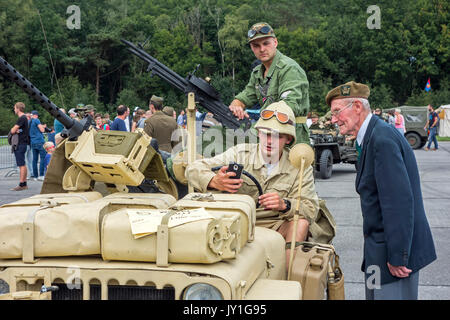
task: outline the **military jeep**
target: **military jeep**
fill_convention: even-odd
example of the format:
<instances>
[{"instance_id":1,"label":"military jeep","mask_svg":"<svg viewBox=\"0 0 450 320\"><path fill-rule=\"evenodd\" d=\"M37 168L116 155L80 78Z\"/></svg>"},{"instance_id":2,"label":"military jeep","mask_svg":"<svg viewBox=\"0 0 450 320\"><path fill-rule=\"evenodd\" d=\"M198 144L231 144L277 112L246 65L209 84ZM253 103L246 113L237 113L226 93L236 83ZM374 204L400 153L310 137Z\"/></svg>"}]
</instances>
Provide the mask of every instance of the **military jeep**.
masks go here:
<instances>
[{"instance_id":1,"label":"military jeep","mask_svg":"<svg viewBox=\"0 0 450 320\"><path fill-rule=\"evenodd\" d=\"M310 129L310 142L315 152L315 156L314 169L319 175L321 179L328 179L331 177L333 164L342 163L348 163L356 165L357 161L357 156L356 149L354 145L354 141L346 141L346 137L339 134L339 128L324 129Z\"/></svg>"}]
</instances>

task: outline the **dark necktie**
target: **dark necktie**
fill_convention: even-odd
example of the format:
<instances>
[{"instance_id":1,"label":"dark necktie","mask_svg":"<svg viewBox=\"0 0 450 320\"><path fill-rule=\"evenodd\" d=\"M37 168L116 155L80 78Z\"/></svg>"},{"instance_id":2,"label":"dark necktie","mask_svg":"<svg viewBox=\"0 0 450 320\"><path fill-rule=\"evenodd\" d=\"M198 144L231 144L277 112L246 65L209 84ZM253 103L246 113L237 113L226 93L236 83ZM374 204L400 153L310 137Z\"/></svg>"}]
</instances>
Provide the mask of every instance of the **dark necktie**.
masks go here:
<instances>
[{"instance_id":1,"label":"dark necktie","mask_svg":"<svg viewBox=\"0 0 450 320\"><path fill-rule=\"evenodd\" d=\"M361 154L361 150L362 151L361 147L357 141L356 139L355 144L355 145L357 153L357 161L359 162Z\"/></svg>"}]
</instances>

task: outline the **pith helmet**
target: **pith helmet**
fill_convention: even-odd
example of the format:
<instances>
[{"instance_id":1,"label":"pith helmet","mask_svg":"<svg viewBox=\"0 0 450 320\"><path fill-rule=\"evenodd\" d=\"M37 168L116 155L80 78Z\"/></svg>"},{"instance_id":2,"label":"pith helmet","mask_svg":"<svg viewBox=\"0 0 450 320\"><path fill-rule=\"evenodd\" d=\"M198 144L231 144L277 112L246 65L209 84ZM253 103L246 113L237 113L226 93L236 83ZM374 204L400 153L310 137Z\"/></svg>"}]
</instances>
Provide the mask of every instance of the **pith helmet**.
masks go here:
<instances>
[{"instance_id":1,"label":"pith helmet","mask_svg":"<svg viewBox=\"0 0 450 320\"><path fill-rule=\"evenodd\" d=\"M266 130L274 131L280 134L286 134L294 137L290 145L296 144L295 116L293 111L284 100L270 104L268 107L261 111L261 115L255 126L255 129L262 130ZM289 117L286 123L282 123L278 118L277 113L280 113ZM273 111L273 115L269 117L263 115L269 111Z\"/></svg>"}]
</instances>

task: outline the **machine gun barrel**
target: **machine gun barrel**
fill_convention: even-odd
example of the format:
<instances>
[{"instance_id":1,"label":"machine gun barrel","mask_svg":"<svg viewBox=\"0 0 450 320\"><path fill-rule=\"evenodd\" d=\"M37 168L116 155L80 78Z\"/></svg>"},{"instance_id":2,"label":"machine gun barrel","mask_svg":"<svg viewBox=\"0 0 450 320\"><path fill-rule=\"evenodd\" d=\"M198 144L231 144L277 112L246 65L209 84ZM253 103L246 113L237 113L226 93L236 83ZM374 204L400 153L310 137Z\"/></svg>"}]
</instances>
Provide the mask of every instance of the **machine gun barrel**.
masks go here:
<instances>
[{"instance_id":1,"label":"machine gun barrel","mask_svg":"<svg viewBox=\"0 0 450 320\"><path fill-rule=\"evenodd\" d=\"M26 93L38 103L56 119L61 122L68 131L69 139L74 140L86 129L86 125L71 118L60 110L53 102L30 82L30 81L23 76L11 65L0 56L0 72L5 78L14 82Z\"/></svg>"},{"instance_id":2,"label":"machine gun barrel","mask_svg":"<svg viewBox=\"0 0 450 320\"><path fill-rule=\"evenodd\" d=\"M206 81L191 74L184 78L157 60L141 48L126 40L122 39L121 41L127 45L129 51L147 63L148 63L147 72L151 71L152 75L156 75L177 89L182 91L186 94L193 92L198 103L204 107L213 114L213 116L225 126L232 129L238 129L241 125L228 108L221 100L218 92ZM248 121L246 118L244 121Z\"/></svg>"}]
</instances>

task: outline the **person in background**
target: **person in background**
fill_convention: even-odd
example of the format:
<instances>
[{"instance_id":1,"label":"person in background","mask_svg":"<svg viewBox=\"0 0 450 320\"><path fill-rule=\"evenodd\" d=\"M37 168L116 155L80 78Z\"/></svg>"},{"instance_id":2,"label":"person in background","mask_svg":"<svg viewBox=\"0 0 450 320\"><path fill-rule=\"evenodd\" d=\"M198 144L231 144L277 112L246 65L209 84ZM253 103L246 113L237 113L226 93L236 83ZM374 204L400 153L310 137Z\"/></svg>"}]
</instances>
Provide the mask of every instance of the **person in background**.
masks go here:
<instances>
[{"instance_id":1,"label":"person in background","mask_svg":"<svg viewBox=\"0 0 450 320\"><path fill-rule=\"evenodd\" d=\"M176 121L177 119L175 110L171 107L169 106L165 106L162 111L169 116L173 117Z\"/></svg>"},{"instance_id":2,"label":"person in background","mask_svg":"<svg viewBox=\"0 0 450 320\"><path fill-rule=\"evenodd\" d=\"M207 112L202 113L197 110L199 109L196 109L196 136L197 136L201 135L202 131L202 125L205 118L206 118Z\"/></svg>"},{"instance_id":3,"label":"person in background","mask_svg":"<svg viewBox=\"0 0 450 320\"><path fill-rule=\"evenodd\" d=\"M179 116L178 114L177 123L180 127L183 127L185 124L184 119L185 111L183 110L181 110Z\"/></svg>"},{"instance_id":4,"label":"person in background","mask_svg":"<svg viewBox=\"0 0 450 320\"><path fill-rule=\"evenodd\" d=\"M101 117L102 121L102 130L110 130L110 126L108 121L105 116L106 115L102 115Z\"/></svg>"},{"instance_id":5,"label":"person in background","mask_svg":"<svg viewBox=\"0 0 450 320\"><path fill-rule=\"evenodd\" d=\"M435 147L436 148L430 149L434 151L438 150L438 144L436 136L437 134L437 129L439 122L439 118L438 114L434 111L434 108L430 105L428 105L428 111L429 113L427 122L424 128L424 130L428 132L429 130L429 138L428 136L429 141L427 147L424 148L425 152L429 150L433 141Z\"/></svg>"},{"instance_id":6,"label":"person in background","mask_svg":"<svg viewBox=\"0 0 450 320\"><path fill-rule=\"evenodd\" d=\"M45 128L45 130L47 133L47 141L54 142L52 143L56 144L55 139L56 134L54 130L54 128Z\"/></svg>"},{"instance_id":7,"label":"person in background","mask_svg":"<svg viewBox=\"0 0 450 320\"><path fill-rule=\"evenodd\" d=\"M33 179L32 178L33 171L32 166L32 155L31 146L28 142L27 149L27 150L25 154L25 158L27 169L27 176L28 174L27 180ZM27 118L28 122L28 128L30 127L31 117L31 113L29 112L25 114Z\"/></svg>"},{"instance_id":8,"label":"person in background","mask_svg":"<svg viewBox=\"0 0 450 320\"><path fill-rule=\"evenodd\" d=\"M34 110L31 112L32 118L30 124L29 132L32 152L33 152L33 176L35 180L44 181L44 159L46 154L43 145L45 141L43 133L46 131L46 125L41 123L39 119L38 120L39 115L38 111ZM39 161L39 172L38 169L38 159Z\"/></svg>"},{"instance_id":9,"label":"person in background","mask_svg":"<svg viewBox=\"0 0 450 320\"><path fill-rule=\"evenodd\" d=\"M395 129L395 114L393 110L390 110L386 113L388 113L388 124L394 127Z\"/></svg>"},{"instance_id":10,"label":"person in background","mask_svg":"<svg viewBox=\"0 0 450 320\"><path fill-rule=\"evenodd\" d=\"M77 114L75 110L75 108L71 108L68 112L68 113L70 117L70 118L75 119L77 119Z\"/></svg>"},{"instance_id":11,"label":"person in background","mask_svg":"<svg viewBox=\"0 0 450 320\"><path fill-rule=\"evenodd\" d=\"M310 112L308 112L307 117L306 124L308 128L310 127L312 123L311 116L312 113Z\"/></svg>"},{"instance_id":12,"label":"person in background","mask_svg":"<svg viewBox=\"0 0 450 320\"><path fill-rule=\"evenodd\" d=\"M114 122L110 120L110 116L109 113L105 113L104 115L105 123L109 125L109 128L112 124Z\"/></svg>"},{"instance_id":13,"label":"person in background","mask_svg":"<svg viewBox=\"0 0 450 320\"><path fill-rule=\"evenodd\" d=\"M121 131L128 131L125 123L128 118L129 113L129 109L126 105L121 105L117 107L117 116L113 122L110 128L110 130Z\"/></svg>"},{"instance_id":14,"label":"person in background","mask_svg":"<svg viewBox=\"0 0 450 320\"><path fill-rule=\"evenodd\" d=\"M55 135L59 133L64 129L64 125L58 120L55 117L54 122L54 124L53 124ZM66 110L64 108L60 108L61 111L65 114L66 114Z\"/></svg>"},{"instance_id":15,"label":"person in background","mask_svg":"<svg viewBox=\"0 0 450 320\"><path fill-rule=\"evenodd\" d=\"M151 110L147 110L145 113L145 119L148 119L152 117L153 113Z\"/></svg>"},{"instance_id":16,"label":"person in background","mask_svg":"<svg viewBox=\"0 0 450 320\"><path fill-rule=\"evenodd\" d=\"M404 118L401 113L401 109L397 108L395 110L395 127L403 136L406 131Z\"/></svg>"},{"instance_id":17,"label":"person in background","mask_svg":"<svg viewBox=\"0 0 450 320\"><path fill-rule=\"evenodd\" d=\"M146 118L145 117L145 112L143 109L139 109L135 111L135 114L133 118L132 131L133 133L136 129L137 128L142 128L144 127Z\"/></svg>"},{"instance_id":18,"label":"person in background","mask_svg":"<svg viewBox=\"0 0 450 320\"><path fill-rule=\"evenodd\" d=\"M129 108L127 108L127 115L125 119L124 120L126 127L127 131L130 132L131 132L133 119L133 114L132 116L131 112Z\"/></svg>"},{"instance_id":19,"label":"person in background","mask_svg":"<svg viewBox=\"0 0 450 320\"><path fill-rule=\"evenodd\" d=\"M24 113L25 109L25 104L21 102L17 102L14 106L14 111L18 118L16 124L11 128L10 133L13 135L18 135L17 144L14 153L16 159L16 163L19 168L19 185L11 189L11 191L20 191L28 189L27 182L27 168L25 162L25 155L29 141L29 135L28 120Z\"/></svg>"},{"instance_id":20,"label":"person in background","mask_svg":"<svg viewBox=\"0 0 450 320\"><path fill-rule=\"evenodd\" d=\"M382 112L380 108L376 108L373 113L373 114L377 116L381 119L382 119Z\"/></svg>"},{"instance_id":21,"label":"person in background","mask_svg":"<svg viewBox=\"0 0 450 320\"><path fill-rule=\"evenodd\" d=\"M99 130L103 130L103 122L101 114L97 113L98 114L95 114L94 118L95 124L94 128L98 131Z\"/></svg>"},{"instance_id":22,"label":"person in background","mask_svg":"<svg viewBox=\"0 0 450 320\"><path fill-rule=\"evenodd\" d=\"M44 169L45 167L44 175L46 174L48 166L50 162L52 154L55 148L55 144L54 146L53 142L46 142L43 147L46 152L46 155L44 161Z\"/></svg>"},{"instance_id":23,"label":"person in background","mask_svg":"<svg viewBox=\"0 0 450 320\"><path fill-rule=\"evenodd\" d=\"M152 96L150 104L150 108L153 113L152 117L145 121L144 131L151 137L155 139L159 145L159 149L166 152L171 152L173 147L175 143L172 139L172 135L174 131L178 128L178 126L175 120L172 116L169 116L163 112L163 99L156 96Z\"/></svg>"}]
</instances>

